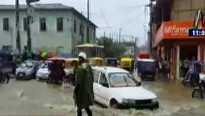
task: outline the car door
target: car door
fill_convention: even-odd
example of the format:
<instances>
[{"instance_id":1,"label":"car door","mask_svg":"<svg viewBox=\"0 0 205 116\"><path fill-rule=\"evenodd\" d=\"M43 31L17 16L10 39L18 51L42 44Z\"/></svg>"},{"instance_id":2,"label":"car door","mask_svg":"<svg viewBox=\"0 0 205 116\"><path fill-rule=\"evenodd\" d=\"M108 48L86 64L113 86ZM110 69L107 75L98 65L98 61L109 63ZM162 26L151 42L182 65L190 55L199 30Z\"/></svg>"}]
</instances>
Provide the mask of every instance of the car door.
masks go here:
<instances>
[{"instance_id":1,"label":"car door","mask_svg":"<svg viewBox=\"0 0 205 116\"><path fill-rule=\"evenodd\" d=\"M100 73L99 81L98 85L99 91L99 102L102 104L107 106L107 105L109 101L109 95L110 97L109 88L109 84L107 79L105 73Z\"/></svg>"},{"instance_id":2,"label":"car door","mask_svg":"<svg viewBox=\"0 0 205 116\"><path fill-rule=\"evenodd\" d=\"M100 100L99 95L99 86L98 82L99 80L100 72L96 70L93 70L94 78L93 88L94 94L94 100L97 102L99 102L99 98Z\"/></svg>"}]
</instances>

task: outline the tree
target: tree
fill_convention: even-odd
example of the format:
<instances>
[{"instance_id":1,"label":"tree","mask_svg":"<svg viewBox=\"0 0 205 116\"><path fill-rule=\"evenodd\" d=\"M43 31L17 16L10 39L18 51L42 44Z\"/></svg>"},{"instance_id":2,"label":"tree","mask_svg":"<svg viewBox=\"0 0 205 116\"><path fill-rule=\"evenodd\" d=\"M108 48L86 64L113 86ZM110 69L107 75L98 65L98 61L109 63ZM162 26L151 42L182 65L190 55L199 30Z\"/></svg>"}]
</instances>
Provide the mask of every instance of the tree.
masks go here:
<instances>
[{"instance_id":1,"label":"tree","mask_svg":"<svg viewBox=\"0 0 205 116\"><path fill-rule=\"evenodd\" d=\"M122 45L116 42L112 42L114 41L110 38L106 37L100 37L98 40L98 44L101 45L105 46L104 47L104 51L105 57L118 57L122 55L125 51L125 47Z\"/></svg>"}]
</instances>

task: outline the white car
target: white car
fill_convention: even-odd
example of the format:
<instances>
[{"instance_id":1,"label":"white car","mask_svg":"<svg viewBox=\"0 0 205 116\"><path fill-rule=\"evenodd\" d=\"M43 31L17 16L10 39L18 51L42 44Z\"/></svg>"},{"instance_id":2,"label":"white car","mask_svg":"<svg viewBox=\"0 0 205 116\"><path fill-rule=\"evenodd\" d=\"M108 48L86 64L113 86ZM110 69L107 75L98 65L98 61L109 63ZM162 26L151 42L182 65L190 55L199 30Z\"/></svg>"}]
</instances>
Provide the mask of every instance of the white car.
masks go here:
<instances>
[{"instance_id":1,"label":"white car","mask_svg":"<svg viewBox=\"0 0 205 116\"><path fill-rule=\"evenodd\" d=\"M127 71L119 68L111 67L107 67L101 66L103 67L91 67L93 68L94 76L94 91L94 100L99 103L107 107L118 108L146 108L155 109L159 108L159 104L157 98L157 96L152 92L144 88L134 80L133 79L132 75Z\"/></svg>"},{"instance_id":2,"label":"white car","mask_svg":"<svg viewBox=\"0 0 205 116\"><path fill-rule=\"evenodd\" d=\"M47 61L43 63L39 68L36 74L36 79L39 80L44 80L48 79L50 72L48 69L48 64L51 62ZM67 75L73 72L73 70L71 69L64 69L64 70L66 74Z\"/></svg>"},{"instance_id":3,"label":"white car","mask_svg":"<svg viewBox=\"0 0 205 116\"><path fill-rule=\"evenodd\" d=\"M35 77L35 73L37 69L38 65L38 62L30 60L28 60L22 63L21 64L16 70L16 78L17 80L22 79L33 79Z\"/></svg>"},{"instance_id":4,"label":"white car","mask_svg":"<svg viewBox=\"0 0 205 116\"><path fill-rule=\"evenodd\" d=\"M39 80L45 80L49 77L50 71L49 73L48 66L49 62L45 62L42 64L41 65L37 71L36 74L36 79Z\"/></svg>"}]
</instances>

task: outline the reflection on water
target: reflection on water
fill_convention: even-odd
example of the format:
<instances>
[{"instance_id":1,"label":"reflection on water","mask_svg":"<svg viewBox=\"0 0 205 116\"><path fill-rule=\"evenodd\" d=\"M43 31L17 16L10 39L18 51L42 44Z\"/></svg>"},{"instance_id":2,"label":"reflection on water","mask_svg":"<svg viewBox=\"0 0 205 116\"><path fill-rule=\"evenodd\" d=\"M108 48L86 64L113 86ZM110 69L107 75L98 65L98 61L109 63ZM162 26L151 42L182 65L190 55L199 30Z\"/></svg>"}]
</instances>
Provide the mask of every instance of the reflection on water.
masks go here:
<instances>
[{"instance_id":1,"label":"reflection on water","mask_svg":"<svg viewBox=\"0 0 205 116\"><path fill-rule=\"evenodd\" d=\"M28 114L37 115L39 114L44 115L57 114L55 115L65 114L63 115L75 116L76 109L73 102L72 95L73 91L73 87L63 89L59 86L47 85L45 83L33 81L19 82L12 80L10 84L6 85L0 85L0 103L1 101L0 108L0 114L5 115L19 114L24 115ZM180 83L164 82L147 82L143 83L144 87L153 91L158 95L160 104L160 109L152 111L150 110L137 110L133 109L125 110L117 110L102 108L100 106L96 105L92 107L95 116L154 116L193 116L191 115L199 116L205 114L205 102L202 100L193 99L190 97L191 93L191 89L182 87Z\"/></svg>"}]
</instances>

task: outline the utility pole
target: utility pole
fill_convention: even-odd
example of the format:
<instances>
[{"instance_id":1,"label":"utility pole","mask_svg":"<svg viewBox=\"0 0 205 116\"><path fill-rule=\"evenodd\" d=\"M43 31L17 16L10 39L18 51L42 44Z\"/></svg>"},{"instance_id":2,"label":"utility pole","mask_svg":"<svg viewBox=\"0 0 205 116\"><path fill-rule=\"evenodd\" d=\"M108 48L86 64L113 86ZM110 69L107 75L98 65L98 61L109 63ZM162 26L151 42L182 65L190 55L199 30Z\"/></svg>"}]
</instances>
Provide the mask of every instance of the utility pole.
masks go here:
<instances>
[{"instance_id":1,"label":"utility pole","mask_svg":"<svg viewBox=\"0 0 205 116\"><path fill-rule=\"evenodd\" d=\"M137 48L136 44L137 45L138 38L136 36L135 38L133 37L135 45L134 43L134 73L137 73L135 72L136 70L136 58Z\"/></svg>"},{"instance_id":2,"label":"utility pole","mask_svg":"<svg viewBox=\"0 0 205 116\"><path fill-rule=\"evenodd\" d=\"M153 0L150 0L149 9L150 7L150 20L149 24L150 30L149 43L149 50L151 54L152 52L152 44L153 40L152 42L153 36L153 28L152 30L153 26Z\"/></svg>"},{"instance_id":3,"label":"utility pole","mask_svg":"<svg viewBox=\"0 0 205 116\"><path fill-rule=\"evenodd\" d=\"M21 46L20 33L19 20L19 0L16 0L15 3L16 17L16 47L19 53L21 52Z\"/></svg>"},{"instance_id":4,"label":"utility pole","mask_svg":"<svg viewBox=\"0 0 205 116\"><path fill-rule=\"evenodd\" d=\"M31 33L31 27L30 29L31 25L31 17L32 19L30 12L31 14L31 12L33 9L31 5L31 3L41 1L39 0L26 0L27 6L27 56L31 57L32 50L32 46Z\"/></svg>"},{"instance_id":5,"label":"utility pole","mask_svg":"<svg viewBox=\"0 0 205 116\"><path fill-rule=\"evenodd\" d=\"M88 44L90 41L89 35L90 35L89 31L90 21L89 22L90 18L90 0L87 0L87 40L86 38Z\"/></svg>"},{"instance_id":6,"label":"utility pole","mask_svg":"<svg viewBox=\"0 0 205 116\"><path fill-rule=\"evenodd\" d=\"M29 8L31 7L29 2L27 5L27 55L30 56L32 51L31 52L32 47L31 34L30 26L31 24L31 19L30 21L31 17L29 13Z\"/></svg>"},{"instance_id":7,"label":"utility pole","mask_svg":"<svg viewBox=\"0 0 205 116\"><path fill-rule=\"evenodd\" d=\"M122 28L119 28L119 44L121 41L121 34Z\"/></svg>"}]
</instances>

